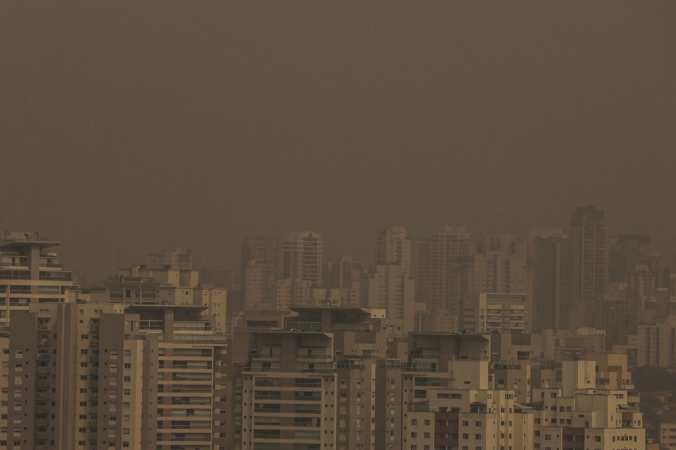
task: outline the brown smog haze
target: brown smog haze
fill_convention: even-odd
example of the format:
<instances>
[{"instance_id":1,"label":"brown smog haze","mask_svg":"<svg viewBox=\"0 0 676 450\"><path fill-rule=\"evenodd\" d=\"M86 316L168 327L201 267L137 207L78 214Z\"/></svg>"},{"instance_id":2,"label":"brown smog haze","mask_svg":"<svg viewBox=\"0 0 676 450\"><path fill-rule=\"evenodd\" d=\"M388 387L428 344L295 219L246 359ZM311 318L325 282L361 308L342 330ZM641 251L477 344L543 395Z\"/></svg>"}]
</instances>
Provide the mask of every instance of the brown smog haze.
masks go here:
<instances>
[{"instance_id":1,"label":"brown smog haze","mask_svg":"<svg viewBox=\"0 0 676 450\"><path fill-rule=\"evenodd\" d=\"M466 225L473 234L526 231L529 227L566 226L575 206L593 204L606 211L611 233L650 233L669 253L674 249L676 214L676 2L471 2L4 2L0 7L0 228L36 230L64 242L64 261L83 274L100 277L116 272L116 266L140 261L145 252L173 245L192 247L199 261L236 262L240 243L248 235L282 235L293 230L316 230L324 235L328 254L371 258L375 230L391 224L402 224L417 238L435 224Z\"/></svg>"}]
</instances>

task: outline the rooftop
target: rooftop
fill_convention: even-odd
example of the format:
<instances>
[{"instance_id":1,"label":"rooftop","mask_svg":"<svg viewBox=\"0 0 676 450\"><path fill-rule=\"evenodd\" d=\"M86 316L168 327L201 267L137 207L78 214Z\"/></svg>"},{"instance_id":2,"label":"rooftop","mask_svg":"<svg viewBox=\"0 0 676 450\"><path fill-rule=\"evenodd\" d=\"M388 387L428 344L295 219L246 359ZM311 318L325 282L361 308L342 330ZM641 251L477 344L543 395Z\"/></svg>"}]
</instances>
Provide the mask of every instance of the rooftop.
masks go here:
<instances>
[{"instance_id":1,"label":"rooftop","mask_svg":"<svg viewBox=\"0 0 676 450\"><path fill-rule=\"evenodd\" d=\"M41 238L38 233L32 232L10 232L6 231L0 240L0 249L16 249L25 247L38 246L41 248L48 248L57 246L61 244L61 242L49 240L48 238Z\"/></svg>"}]
</instances>

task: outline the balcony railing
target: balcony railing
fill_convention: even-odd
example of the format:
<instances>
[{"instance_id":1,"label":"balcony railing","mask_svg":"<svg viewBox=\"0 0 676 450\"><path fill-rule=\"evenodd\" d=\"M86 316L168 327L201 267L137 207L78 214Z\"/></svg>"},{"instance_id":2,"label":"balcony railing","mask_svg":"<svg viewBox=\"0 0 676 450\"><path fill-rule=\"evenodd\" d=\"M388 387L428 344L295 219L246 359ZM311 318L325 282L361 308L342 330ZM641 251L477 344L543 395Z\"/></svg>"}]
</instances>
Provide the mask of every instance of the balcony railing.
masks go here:
<instances>
[{"instance_id":1,"label":"balcony railing","mask_svg":"<svg viewBox=\"0 0 676 450\"><path fill-rule=\"evenodd\" d=\"M285 324L285 330L300 331L312 331L321 332L321 322L306 322L290 321Z\"/></svg>"},{"instance_id":2,"label":"balcony railing","mask_svg":"<svg viewBox=\"0 0 676 450\"><path fill-rule=\"evenodd\" d=\"M181 321L177 322L174 322L174 330L180 330L211 331L211 323L206 321Z\"/></svg>"},{"instance_id":3,"label":"balcony railing","mask_svg":"<svg viewBox=\"0 0 676 450\"><path fill-rule=\"evenodd\" d=\"M347 331L360 332L368 332L373 331L373 323L336 323L332 325L332 331L335 332Z\"/></svg>"},{"instance_id":4,"label":"balcony railing","mask_svg":"<svg viewBox=\"0 0 676 450\"><path fill-rule=\"evenodd\" d=\"M63 271L39 271L39 280L66 281L72 281L72 276L71 272Z\"/></svg>"},{"instance_id":5,"label":"balcony railing","mask_svg":"<svg viewBox=\"0 0 676 450\"><path fill-rule=\"evenodd\" d=\"M164 328L164 321L160 320L140 320L139 323L139 328L143 330L163 330Z\"/></svg>"},{"instance_id":6,"label":"balcony railing","mask_svg":"<svg viewBox=\"0 0 676 450\"><path fill-rule=\"evenodd\" d=\"M174 342L187 343L194 343L217 344L225 344L227 340L227 336L219 334L175 334L174 337Z\"/></svg>"}]
</instances>

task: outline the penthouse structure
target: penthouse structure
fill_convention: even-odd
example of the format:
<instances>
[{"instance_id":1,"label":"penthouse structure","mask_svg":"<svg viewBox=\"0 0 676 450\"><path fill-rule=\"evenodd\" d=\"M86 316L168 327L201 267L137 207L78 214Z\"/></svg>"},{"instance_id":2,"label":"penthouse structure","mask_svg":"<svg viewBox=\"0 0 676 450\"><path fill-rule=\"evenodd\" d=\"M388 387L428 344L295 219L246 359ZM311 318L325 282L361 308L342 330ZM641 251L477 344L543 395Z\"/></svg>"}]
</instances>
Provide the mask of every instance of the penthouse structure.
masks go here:
<instances>
[{"instance_id":1,"label":"penthouse structure","mask_svg":"<svg viewBox=\"0 0 676 450\"><path fill-rule=\"evenodd\" d=\"M208 318L216 333L225 333L227 328L227 289L220 287L208 286L199 284L199 271L190 269L182 269L167 265L162 267L150 267L146 265L137 265L127 269L121 269L115 283L109 284L103 288L90 291L90 300L95 303L120 303L128 305L145 305L204 306L201 310L203 315Z\"/></svg>"},{"instance_id":2,"label":"penthouse structure","mask_svg":"<svg viewBox=\"0 0 676 450\"><path fill-rule=\"evenodd\" d=\"M72 273L62 268L60 257L49 249L59 246L60 242L44 238L33 232L5 232L0 241L0 327L8 327L11 314L16 311L26 311L31 303L65 302L72 298L70 290L74 288Z\"/></svg>"},{"instance_id":3,"label":"penthouse structure","mask_svg":"<svg viewBox=\"0 0 676 450\"><path fill-rule=\"evenodd\" d=\"M232 437L228 448L257 449L304 450L330 448L345 450L357 448L375 448L375 430L376 368L378 355L386 356L386 334L378 332L380 320L372 318L370 311L362 308L304 307L292 309L298 316L285 318L284 330L241 329L235 333L235 340L249 342L246 346L238 345L233 349L230 379L235 398L241 398L241 408L233 407L233 416L228 421L235 428L226 434Z\"/></svg>"}]
</instances>

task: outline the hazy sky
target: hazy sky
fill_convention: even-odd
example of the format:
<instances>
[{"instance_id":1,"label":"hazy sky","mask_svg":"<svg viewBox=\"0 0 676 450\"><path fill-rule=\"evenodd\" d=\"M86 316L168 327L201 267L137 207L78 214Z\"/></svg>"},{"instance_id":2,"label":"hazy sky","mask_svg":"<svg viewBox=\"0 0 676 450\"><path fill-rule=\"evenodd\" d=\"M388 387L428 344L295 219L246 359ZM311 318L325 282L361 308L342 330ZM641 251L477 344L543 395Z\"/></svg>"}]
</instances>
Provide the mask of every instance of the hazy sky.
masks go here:
<instances>
[{"instance_id":1,"label":"hazy sky","mask_svg":"<svg viewBox=\"0 0 676 450\"><path fill-rule=\"evenodd\" d=\"M104 276L165 246L189 246L199 261L236 263L243 238L249 235L283 235L296 229L322 232L328 254L372 258L375 230L394 223L406 226L414 238L422 237L432 225L467 225L473 235L499 231L519 233L536 226L566 226L576 205L594 204L605 210L612 233L646 233L672 252L676 245L676 1L471 2L3 2L0 6L0 229L38 231L65 244L60 250L69 266L89 276Z\"/></svg>"}]
</instances>

